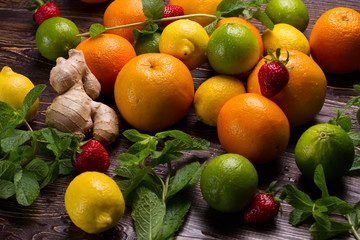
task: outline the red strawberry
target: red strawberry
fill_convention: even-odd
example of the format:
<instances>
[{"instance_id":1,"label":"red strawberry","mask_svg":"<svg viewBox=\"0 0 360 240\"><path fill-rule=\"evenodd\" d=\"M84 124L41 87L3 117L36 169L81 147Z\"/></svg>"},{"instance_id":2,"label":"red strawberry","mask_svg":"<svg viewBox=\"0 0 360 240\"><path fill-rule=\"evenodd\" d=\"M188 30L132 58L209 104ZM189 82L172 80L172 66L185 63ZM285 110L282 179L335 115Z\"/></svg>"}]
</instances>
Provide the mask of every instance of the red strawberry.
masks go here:
<instances>
[{"instance_id":1,"label":"red strawberry","mask_svg":"<svg viewBox=\"0 0 360 240\"><path fill-rule=\"evenodd\" d=\"M272 192L272 188L275 184L277 182L272 182L270 185L268 192L260 192L260 193L256 195L251 204L246 210L244 214L244 220L249 223L262 222L273 220L277 215L279 211L280 205L280 200L274 197L275 193L276 195L277 189L276 192Z\"/></svg>"},{"instance_id":2,"label":"red strawberry","mask_svg":"<svg viewBox=\"0 0 360 240\"><path fill-rule=\"evenodd\" d=\"M181 16L184 15L184 12L182 7L178 5L165 5L164 13L163 18L173 17L177 16ZM172 22L176 21L174 20L167 20L162 23L161 26L165 27L166 26Z\"/></svg>"},{"instance_id":3,"label":"red strawberry","mask_svg":"<svg viewBox=\"0 0 360 240\"><path fill-rule=\"evenodd\" d=\"M76 170L80 171L81 172L89 171L106 172L108 169L110 165L110 160L109 155L105 148L101 145L101 143L96 140L90 140L85 144L81 147L82 151L81 153L77 153L76 155L76 159L74 159L72 163Z\"/></svg>"},{"instance_id":4,"label":"red strawberry","mask_svg":"<svg viewBox=\"0 0 360 240\"><path fill-rule=\"evenodd\" d=\"M289 59L289 52L286 60L284 61L279 60L280 53L280 49L276 49L276 58L268 49L268 53L271 57L271 59L265 59L265 64L259 69L258 76L261 93L264 96L269 98L274 96L280 92L287 84L289 80L289 70L285 66Z\"/></svg>"},{"instance_id":5,"label":"red strawberry","mask_svg":"<svg viewBox=\"0 0 360 240\"><path fill-rule=\"evenodd\" d=\"M30 7L29 10L34 11L34 12L33 16L37 24L40 25L41 23L47 19L54 17L59 17L60 15L60 13L58 7L53 3L45 2L42 0L33 0L35 6Z\"/></svg>"}]
</instances>

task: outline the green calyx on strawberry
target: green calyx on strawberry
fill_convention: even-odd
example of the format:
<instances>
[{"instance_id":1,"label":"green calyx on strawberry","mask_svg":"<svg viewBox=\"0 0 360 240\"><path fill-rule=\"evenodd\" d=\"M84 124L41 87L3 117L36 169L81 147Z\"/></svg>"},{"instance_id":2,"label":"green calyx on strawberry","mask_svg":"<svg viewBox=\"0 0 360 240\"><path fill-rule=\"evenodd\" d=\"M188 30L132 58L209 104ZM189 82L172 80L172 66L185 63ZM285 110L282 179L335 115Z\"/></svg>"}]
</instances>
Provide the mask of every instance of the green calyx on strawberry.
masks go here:
<instances>
[{"instance_id":1,"label":"green calyx on strawberry","mask_svg":"<svg viewBox=\"0 0 360 240\"><path fill-rule=\"evenodd\" d=\"M278 213L280 208L280 204L281 200L275 197L275 196L281 188L274 189L276 182L276 180L270 184L268 189L265 191L260 191L255 197L248 208L246 210L244 214L244 220L249 223L259 223L272 220L276 217Z\"/></svg>"},{"instance_id":2,"label":"green calyx on strawberry","mask_svg":"<svg viewBox=\"0 0 360 240\"><path fill-rule=\"evenodd\" d=\"M37 24L39 25L44 21L50 18L55 17L59 17L60 15L60 13L58 7L53 3L49 2L45 2L42 0L33 0L33 1L35 5L32 6L28 8L28 10L33 11L33 17Z\"/></svg>"},{"instance_id":3,"label":"green calyx on strawberry","mask_svg":"<svg viewBox=\"0 0 360 240\"><path fill-rule=\"evenodd\" d=\"M72 162L75 169L80 172L90 171L105 172L107 171L110 165L110 159L108 153L101 143L96 140L89 140L82 145L80 151L76 153L76 155Z\"/></svg>"},{"instance_id":4,"label":"green calyx on strawberry","mask_svg":"<svg viewBox=\"0 0 360 240\"><path fill-rule=\"evenodd\" d=\"M274 56L272 52L268 49L268 55L272 58L270 59L265 58L265 64L263 64L259 70L258 74L258 78L260 87L261 94L266 97L270 98L274 96L280 92L287 84L289 80L289 71L292 70L285 67L289 60L289 54L287 51L287 59L284 61L279 59L281 51L279 47L276 51L276 56Z\"/></svg>"}]
</instances>

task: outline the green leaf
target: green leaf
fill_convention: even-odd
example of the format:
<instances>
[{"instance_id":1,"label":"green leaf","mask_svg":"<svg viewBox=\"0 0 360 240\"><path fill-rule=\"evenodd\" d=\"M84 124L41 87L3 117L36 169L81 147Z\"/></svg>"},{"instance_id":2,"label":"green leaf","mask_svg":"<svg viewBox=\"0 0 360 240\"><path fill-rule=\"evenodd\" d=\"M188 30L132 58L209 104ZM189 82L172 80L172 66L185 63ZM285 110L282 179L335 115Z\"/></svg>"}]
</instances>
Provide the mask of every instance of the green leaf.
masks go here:
<instances>
[{"instance_id":1,"label":"green leaf","mask_svg":"<svg viewBox=\"0 0 360 240\"><path fill-rule=\"evenodd\" d=\"M266 27L270 30L273 30L274 26L274 24L271 19L270 19L266 13L260 10L258 10L253 13L253 18L257 19L258 20Z\"/></svg>"},{"instance_id":2,"label":"green leaf","mask_svg":"<svg viewBox=\"0 0 360 240\"><path fill-rule=\"evenodd\" d=\"M327 214L335 212L339 213L343 215L347 214L353 211L353 207L348 203L334 196L327 196L329 197L324 197L319 199L315 201L315 206L320 208L321 207L326 207L327 209Z\"/></svg>"},{"instance_id":3,"label":"green leaf","mask_svg":"<svg viewBox=\"0 0 360 240\"><path fill-rule=\"evenodd\" d=\"M20 130L16 129L11 130L13 131L9 131L3 139L1 139L1 148L2 148L4 152L8 152L13 151L21 145L25 143L27 141L31 139L33 132L29 131Z\"/></svg>"},{"instance_id":4,"label":"green leaf","mask_svg":"<svg viewBox=\"0 0 360 240\"><path fill-rule=\"evenodd\" d=\"M312 216L312 211L304 211L296 208L292 210L289 217L289 223L293 225L294 226L296 226L300 224L306 220L311 216Z\"/></svg>"},{"instance_id":5,"label":"green leaf","mask_svg":"<svg viewBox=\"0 0 360 240\"><path fill-rule=\"evenodd\" d=\"M360 108L359 108L356 113L356 118L359 125L360 123Z\"/></svg>"},{"instance_id":6,"label":"green leaf","mask_svg":"<svg viewBox=\"0 0 360 240\"><path fill-rule=\"evenodd\" d=\"M136 167L130 167L122 165L120 165L114 169L114 173L121 177L129 178L133 178L141 169Z\"/></svg>"},{"instance_id":7,"label":"green leaf","mask_svg":"<svg viewBox=\"0 0 360 240\"><path fill-rule=\"evenodd\" d=\"M48 164L47 166L46 162L38 158L36 158L34 159L26 165L24 169L28 171L28 172L32 172L38 181L43 179L48 175L49 171Z\"/></svg>"},{"instance_id":8,"label":"green leaf","mask_svg":"<svg viewBox=\"0 0 360 240\"><path fill-rule=\"evenodd\" d=\"M349 214L350 216L351 221L353 224L356 230L357 229L358 229L360 225L360 201L353 207L353 211Z\"/></svg>"},{"instance_id":9,"label":"green leaf","mask_svg":"<svg viewBox=\"0 0 360 240\"><path fill-rule=\"evenodd\" d=\"M179 229L184 221L184 219L191 206L191 202L187 201L180 197L175 197L168 201L167 204L166 209L166 213L161 229L158 234L156 238L157 239L169 239L169 238L173 239L175 235L175 234Z\"/></svg>"},{"instance_id":10,"label":"green leaf","mask_svg":"<svg viewBox=\"0 0 360 240\"><path fill-rule=\"evenodd\" d=\"M135 228L137 237L137 239L141 240L145 240L154 239L158 233L162 226L163 221L166 211L165 205L156 194L145 188L141 188L142 193L132 206L132 217L134 221Z\"/></svg>"},{"instance_id":11,"label":"green leaf","mask_svg":"<svg viewBox=\"0 0 360 240\"><path fill-rule=\"evenodd\" d=\"M173 161L174 161L183 157L185 155L180 152L162 152L162 153L159 157L155 158L153 158L150 164L151 167L155 167L157 165L167 163Z\"/></svg>"},{"instance_id":12,"label":"green leaf","mask_svg":"<svg viewBox=\"0 0 360 240\"><path fill-rule=\"evenodd\" d=\"M351 130L347 132L350 138L352 139L354 146L360 146L360 133L359 133Z\"/></svg>"},{"instance_id":13,"label":"green leaf","mask_svg":"<svg viewBox=\"0 0 360 240\"><path fill-rule=\"evenodd\" d=\"M26 95L22 104L22 113L24 117L25 117L27 113L30 109L31 107L39 97L44 90L45 90L46 86L45 84L40 84L38 85L37 85L29 91L30 92Z\"/></svg>"},{"instance_id":14,"label":"green leaf","mask_svg":"<svg viewBox=\"0 0 360 240\"><path fill-rule=\"evenodd\" d=\"M130 129L126 130L122 133L124 137L133 142L138 142L144 140L145 140L151 137L151 136L147 134L143 134L141 133L135 129Z\"/></svg>"},{"instance_id":15,"label":"green leaf","mask_svg":"<svg viewBox=\"0 0 360 240\"><path fill-rule=\"evenodd\" d=\"M202 173L206 166L207 164L205 163L207 162L203 163L201 167L199 168L198 169L191 179L190 180L187 185L187 186L191 187L195 187L199 181L201 177Z\"/></svg>"},{"instance_id":16,"label":"green leaf","mask_svg":"<svg viewBox=\"0 0 360 240\"><path fill-rule=\"evenodd\" d=\"M354 84L356 85L353 85L354 90L358 93L360 93L360 85L358 84Z\"/></svg>"},{"instance_id":17,"label":"green leaf","mask_svg":"<svg viewBox=\"0 0 360 240\"><path fill-rule=\"evenodd\" d=\"M89 30L90 36L91 37L95 37L101 34L106 31L106 29L102 24L96 23L91 25Z\"/></svg>"},{"instance_id":18,"label":"green leaf","mask_svg":"<svg viewBox=\"0 0 360 240\"><path fill-rule=\"evenodd\" d=\"M16 173L14 177L14 181L16 193L16 198L18 203L24 206L30 206L37 197L39 194L40 190L39 185L36 178L33 173L29 172L25 170L21 170Z\"/></svg>"},{"instance_id":19,"label":"green leaf","mask_svg":"<svg viewBox=\"0 0 360 240\"><path fill-rule=\"evenodd\" d=\"M345 104L344 108L345 110L351 107L352 106L360 106L360 96L357 96L352 98Z\"/></svg>"},{"instance_id":20,"label":"green leaf","mask_svg":"<svg viewBox=\"0 0 360 240\"><path fill-rule=\"evenodd\" d=\"M245 6L244 2L236 0L224 0L220 2L216 10L220 12L222 17L237 17L240 15L242 15L242 13L246 6Z\"/></svg>"},{"instance_id":21,"label":"green leaf","mask_svg":"<svg viewBox=\"0 0 360 240\"><path fill-rule=\"evenodd\" d=\"M18 111L14 108L9 104L5 102L0 101L0 132L2 132L5 127L14 116L15 116L17 112Z\"/></svg>"},{"instance_id":22,"label":"green leaf","mask_svg":"<svg viewBox=\"0 0 360 240\"><path fill-rule=\"evenodd\" d=\"M350 224L338 222L332 219L329 219L330 224L329 228L323 228L325 227L317 222L316 222L310 227L309 231L311 235L314 239L319 240L328 239L350 230L351 228Z\"/></svg>"},{"instance_id":23,"label":"green leaf","mask_svg":"<svg viewBox=\"0 0 360 240\"><path fill-rule=\"evenodd\" d=\"M28 159L33 157L33 151L34 151L32 147L28 145L23 145L21 146L20 146L16 149L15 150L10 152L10 154L8 158L8 160L16 164L20 164L27 161Z\"/></svg>"},{"instance_id":24,"label":"green leaf","mask_svg":"<svg viewBox=\"0 0 360 240\"><path fill-rule=\"evenodd\" d=\"M133 30L133 37L134 41L135 41L147 35L149 35L153 34L159 29L159 25L154 23L150 23L146 25L144 29L140 30L135 28Z\"/></svg>"},{"instance_id":25,"label":"green leaf","mask_svg":"<svg viewBox=\"0 0 360 240\"><path fill-rule=\"evenodd\" d=\"M190 145L191 145L193 140L190 135L182 131L178 130L168 130L170 131L165 131L156 133L155 136L160 139L164 139L170 137L176 139L177 139L185 144Z\"/></svg>"},{"instance_id":26,"label":"green leaf","mask_svg":"<svg viewBox=\"0 0 360 240\"><path fill-rule=\"evenodd\" d=\"M145 17L149 20L161 19L163 17L164 11L164 1L162 0L142 0L142 4L143 10Z\"/></svg>"},{"instance_id":27,"label":"green leaf","mask_svg":"<svg viewBox=\"0 0 360 240\"><path fill-rule=\"evenodd\" d=\"M313 205L314 204L310 197L305 193L301 191L296 188L291 184L287 184L282 187L285 192L286 190L286 199L285 199L289 204L295 208L299 209L303 211L312 211Z\"/></svg>"},{"instance_id":28,"label":"green leaf","mask_svg":"<svg viewBox=\"0 0 360 240\"><path fill-rule=\"evenodd\" d=\"M329 195L326 183L325 175L324 173L323 166L320 164L319 163L316 167L314 174L314 182L318 187L321 191L322 193L322 197L328 197Z\"/></svg>"},{"instance_id":29,"label":"green leaf","mask_svg":"<svg viewBox=\"0 0 360 240\"><path fill-rule=\"evenodd\" d=\"M127 197L130 195L133 190L135 190L145 177L148 173L152 170L151 167L144 167L139 170L133 178L131 178L128 187L123 191L123 195L125 199L126 202Z\"/></svg>"},{"instance_id":30,"label":"green leaf","mask_svg":"<svg viewBox=\"0 0 360 240\"><path fill-rule=\"evenodd\" d=\"M58 178L59 172L59 161L49 161L51 162L47 162L49 170L49 172L45 179L42 182L40 186L41 189L48 185L49 184L51 184L54 180Z\"/></svg>"},{"instance_id":31,"label":"green leaf","mask_svg":"<svg viewBox=\"0 0 360 240\"><path fill-rule=\"evenodd\" d=\"M328 210L325 206L321 206L323 207L319 207L314 211L313 212L313 216L318 225L320 225L325 229L331 230L331 225L329 216L325 214Z\"/></svg>"},{"instance_id":32,"label":"green leaf","mask_svg":"<svg viewBox=\"0 0 360 240\"><path fill-rule=\"evenodd\" d=\"M340 118L339 116L337 123L338 121L339 126L345 130L347 132L349 132L351 130L352 126L352 122L350 116L341 116Z\"/></svg>"},{"instance_id":33,"label":"green leaf","mask_svg":"<svg viewBox=\"0 0 360 240\"><path fill-rule=\"evenodd\" d=\"M6 180L0 179L0 199L7 199L12 196L16 193L15 188L15 186L13 182Z\"/></svg>"},{"instance_id":34,"label":"green leaf","mask_svg":"<svg viewBox=\"0 0 360 240\"><path fill-rule=\"evenodd\" d=\"M191 163L180 169L176 172L175 176L170 179L170 183L166 198L168 198L172 196L181 190L187 185L197 172L200 166L200 163L196 161L196 162Z\"/></svg>"},{"instance_id":35,"label":"green leaf","mask_svg":"<svg viewBox=\"0 0 360 240\"><path fill-rule=\"evenodd\" d=\"M75 172L75 168L74 168L72 163L72 159L66 158L64 159L60 159L59 162L59 175L69 175Z\"/></svg>"},{"instance_id":36,"label":"green leaf","mask_svg":"<svg viewBox=\"0 0 360 240\"><path fill-rule=\"evenodd\" d=\"M4 160L0 161L0 179L7 180L13 180L14 175L16 172L17 167L15 166L17 165L12 162L7 160Z\"/></svg>"},{"instance_id":37,"label":"green leaf","mask_svg":"<svg viewBox=\"0 0 360 240\"><path fill-rule=\"evenodd\" d=\"M217 26L218 23L221 17L221 12L219 11L215 11L216 20L215 20L206 26L204 28L207 33L209 36L216 30Z\"/></svg>"},{"instance_id":38,"label":"green leaf","mask_svg":"<svg viewBox=\"0 0 360 240\"><path fill-rule=\"evenodd\" d=\"M360 169L360 156L359 154L355 154L354 158L354 162L353 162L352 166L349 171L355 171Z\"/></svg>"}]
</instances>

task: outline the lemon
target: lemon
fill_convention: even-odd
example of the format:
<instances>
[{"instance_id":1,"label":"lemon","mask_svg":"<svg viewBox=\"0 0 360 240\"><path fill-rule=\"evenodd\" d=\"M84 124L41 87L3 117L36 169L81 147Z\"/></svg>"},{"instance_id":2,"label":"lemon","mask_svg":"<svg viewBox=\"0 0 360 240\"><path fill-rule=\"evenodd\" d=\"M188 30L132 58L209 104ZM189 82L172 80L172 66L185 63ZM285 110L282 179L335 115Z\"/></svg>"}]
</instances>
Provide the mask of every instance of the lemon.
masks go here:
<instances>
[{"instance_id":1,"label":"lemon","mask_svg":"<svg viewBox=\"0 0 360 240\"><path fill-rule=\"evenodd\" d=\"M268 49L273 52L278 48L290 50L297 50L302 52L310 56L310 49L309 42L304 34L294 27L288 24L284 23L275 24L274 29L272 31L268 29L265 30L262 36L265 52Z\"/></svg>"},{"instance_id":2,"label":"lemon","mask_svg":"<svg viewBox=\"0 0 360 240\"><path fill-rule=\"evenodd\" d=\"M103 173L89 171L81 174L74 178L70 183L65 193L65 207L70 218L75 225L87 233L99 233L107 230L116 225L124 213L125 205L123 196L119 188L113 179Z\"/></svg>"},{"instance_id":3,"label":"lemon","mask_svg":"<svg viewBox=\"0 0 360 240\"><path fill-rule=\"evenodd\" d=\"M21 109L23 101L25 97L28 93L34 86L30 79L23 75L13 72L11 68L5 65L0 73L0 101L6 102L12 106L16 109ZM36 114L39 106L39 100L37 99L28 112L26 118L28 122L32 120Z\"/></svg>"},{"instance_id":4,"label":"lemon","mask_svg":"<svg viewBox=\"0 0 360 240\"><path fill-rule=\"evenodd\" d=\"M300 0L272 0L267 3L266 7L265 12L273 22L275 24L281 23L285 23L289 24L293 26L302 32L307 28L309 22L309 18L308 11L304 3Z\"/></svg>"},{"instance_id":5,"label":"lemon","mask_svg":"<svg viewBox=\"0 0 360 240\"><path fill-rule=\"evenodd\" d=\"M200 182L200 187L203 197L210 207L222 212L234 212L242 210L249 204L257 190L258 182L258 175L256 170L252 163L246 158L238 154L228 153L216 157L210 161L210 162L205 168L202 174Z\"/></svg>"},{"instance_id":6,"label":"lemon","mask_svg":"<svg viewBox=\"0 0 360 240\"><path fill-rule=\"evenodd\" d=\"M199 120L210 126L217 126L217 118L221 108L229 99L239 94L246 92L244 85L240 80L234 77L225 75L218 75L213 77L212 77L202 83L198 88L195 93L194 100L194 106L197 117L198 116Z\"/></svg>"},{"instance_id":7,"label":"lemon","mask_svg":"<svg viewBox=\"0 0 360 240\"><path fill-rule=\"evenodd\" d=\"M204 28L198 23L194 21L186 19L182 19L171 23L165 27L161 35L159 43L159 47L160 53L166 53L171 55L181 60L190 70L194 69L206 61L207 57L206 54L209 38L209 37Z\"/></svg>"}]
</instances>

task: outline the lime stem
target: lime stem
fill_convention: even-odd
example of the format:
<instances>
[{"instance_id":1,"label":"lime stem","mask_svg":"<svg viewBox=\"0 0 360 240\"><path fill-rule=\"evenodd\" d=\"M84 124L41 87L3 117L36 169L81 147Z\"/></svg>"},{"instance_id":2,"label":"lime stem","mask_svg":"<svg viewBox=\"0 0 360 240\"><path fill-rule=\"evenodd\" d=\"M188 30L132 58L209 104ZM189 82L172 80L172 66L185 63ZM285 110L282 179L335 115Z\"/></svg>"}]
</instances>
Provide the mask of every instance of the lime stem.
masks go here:
<instances>
[{"instance_id":1,"label":"lime stem","mask_svg":"<svg viewBox=\"0 0 360 240\"><path fill-rule=\"evenodd\" d=\"M356 239L359 240L360 240L360 237L356 230L353 222L352 222L349 214L346 214L346 217L348 222L351 226L351 231Z\"/></svg>"},{"instance_id":2,"label":"lime stem","mask_svg":"<svg viewBox=\"0 0 360 240\"><path fill-rule=\"evenodd\" d=\"M178 16L171 17L158 19L154 20L149 20L142 22L140 22L129 24L105 28L105 31L124 28L137 26L150 23L155 23L164 21L169 20L175 20L188 18L193 17L207 17L216 19L217 18L215 15L207 14L202 14L198 13L200 14L193 14ZM86 36L90 35L90 32L85 32L87 33L84 33L76 35L76 37L79 37Z\"/></svg>"}]
</instances>

